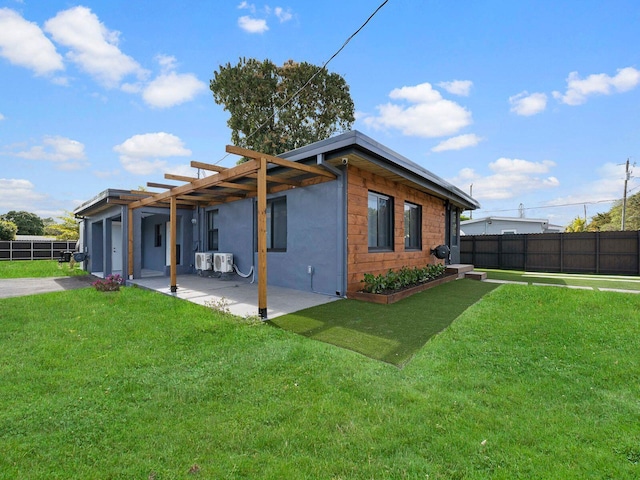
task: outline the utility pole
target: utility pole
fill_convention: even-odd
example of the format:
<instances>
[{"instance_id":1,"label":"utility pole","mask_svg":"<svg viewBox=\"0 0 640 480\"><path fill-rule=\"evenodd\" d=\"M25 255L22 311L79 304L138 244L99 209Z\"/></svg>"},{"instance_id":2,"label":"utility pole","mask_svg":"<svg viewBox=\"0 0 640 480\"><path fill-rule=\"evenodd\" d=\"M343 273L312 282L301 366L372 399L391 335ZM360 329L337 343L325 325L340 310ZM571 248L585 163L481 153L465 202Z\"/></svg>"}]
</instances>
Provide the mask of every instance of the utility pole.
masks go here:
<instances>
[{"instance_id":1,"label":"utility pole","mask_svg":"<svg viewBox=\"0 0 640 480\"><path fill-rule=\"evenodd\" d=\"M630 177L629 164L629 159L627 159L626 164L626 168L624 184L622 211L621 230L624 231L625 229L626 203L627 201L627 189L628 181Z\"/></svg>"},{"instance_id":2,"label":"utility pole","mask_svg":"<svg viewBox=\"0 0 640 480\"><path fill-rule=\"evenodd\" d=\"M473 184L470 184L470 197L472 197ZM470 219L474 218L473 217L473 210L470 210Z\"/></svg>"}]
</instances>

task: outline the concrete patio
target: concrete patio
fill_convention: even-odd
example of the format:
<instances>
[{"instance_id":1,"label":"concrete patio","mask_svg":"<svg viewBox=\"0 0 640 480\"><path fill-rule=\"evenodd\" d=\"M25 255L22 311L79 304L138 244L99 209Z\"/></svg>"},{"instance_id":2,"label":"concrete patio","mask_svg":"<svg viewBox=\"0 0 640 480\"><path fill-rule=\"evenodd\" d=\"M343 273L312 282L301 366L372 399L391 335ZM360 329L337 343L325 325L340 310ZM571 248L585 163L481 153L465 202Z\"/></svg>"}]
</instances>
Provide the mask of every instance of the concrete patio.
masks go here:
<instances>
[{"instance_id":1,"label":"concrete patio","mask_svg":"<svg viewBox=\"0 0 640 480\"><path fill-rule=\"evenodd\" d=\"M215 303L224 305L232 314L242 317L258 315L258 285L235 275L228 278L203 277L195 275L178 275L177 280L178 288L176 293L170 293L170 278L165 276L157 276L139 279L127 280L128 285L134 284L144 288L203 305ZM307 308L323 304L340 299L339 297L302 291L269 285L267 289L267 318L270 319Z\"/></svg>"}]
</instances>

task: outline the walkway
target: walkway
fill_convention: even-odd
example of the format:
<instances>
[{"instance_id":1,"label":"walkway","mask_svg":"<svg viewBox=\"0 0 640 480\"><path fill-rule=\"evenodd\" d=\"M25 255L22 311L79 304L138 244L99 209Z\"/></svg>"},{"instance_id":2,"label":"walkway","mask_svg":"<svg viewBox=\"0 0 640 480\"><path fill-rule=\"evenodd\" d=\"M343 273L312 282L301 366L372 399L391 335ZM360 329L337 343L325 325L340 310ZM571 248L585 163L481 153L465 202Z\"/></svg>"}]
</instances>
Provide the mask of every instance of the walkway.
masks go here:
<instances>
[{"instance_id":1,"label":"walkway","mask_svg":"<svg viewBox=\"0 0 640 480\"><path fill-rule=\"evenodd\" d=\"M92 282L96 281L96 278L91 275L78 275L80 276L64 277L0 279L0 298L5 298L68 290L71 290L90 286Z\"/></svg>"},{"instance_id":2,"label":"walkway","mask_svg":"<svg viewBox=\"0 0 640 480\"><path fill-rule=\"evenodd\" d=\"M179 275L177 279L178 289L176 293L170 293L169 277L157 277L128 280L126 284L134 284L144 288L202 305L217 305L226 309L231 313L241 317L258 316L258 288L256 283L250 283L246 280L233 276L228 279L224 279L194 275ZM276 317L340 299L339 297L316 293L307 292L269 285L267 295L267 318L271 319Z\"/></svg>"}]
</instances>

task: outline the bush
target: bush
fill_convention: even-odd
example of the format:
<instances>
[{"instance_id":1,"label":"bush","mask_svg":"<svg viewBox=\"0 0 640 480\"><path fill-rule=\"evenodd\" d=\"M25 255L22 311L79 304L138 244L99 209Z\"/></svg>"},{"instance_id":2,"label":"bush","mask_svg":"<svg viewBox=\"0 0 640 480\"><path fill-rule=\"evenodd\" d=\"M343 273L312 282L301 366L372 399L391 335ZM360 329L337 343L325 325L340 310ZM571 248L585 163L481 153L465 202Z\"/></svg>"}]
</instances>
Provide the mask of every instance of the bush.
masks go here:
<instances>
[{"instance_id":1,"label":"bush","mask_svg":"<svg viewBox=\"0 0 640 480\"><path fill-rule=\"evenodd\" d=\"M397 272L390 269L386 274L381 274L377 275L366 273L362 282L364 284L363 291L369 293L373 293L377 294L397 291L422 284L439 277L443 275L446 269L445 265L439 264L433 264L422 267L403 267Z\"/></svg>"},{"instance_id":2,"label":"bush","mask_svg":"<svg viewBox=\"0 0 640 480\"><path fill-rule=\"evenodd\" d=\"M14 240L18 229L17 225L14 222L0 219L0 240L5 241L10 241Z\"/></svg>"},{"instance_id":3,"label":"bush","mask_svg":"<svg viewBox=\"0 0 640 480\"><path fill-rule=\"evenodd\" d=\"M124 279L118 274L111 274L102 280L98 280L92 284L97 291L104 291L102 292L111 291L120 291L120 286L124 284Z\"/></svg>"}]
</instances>

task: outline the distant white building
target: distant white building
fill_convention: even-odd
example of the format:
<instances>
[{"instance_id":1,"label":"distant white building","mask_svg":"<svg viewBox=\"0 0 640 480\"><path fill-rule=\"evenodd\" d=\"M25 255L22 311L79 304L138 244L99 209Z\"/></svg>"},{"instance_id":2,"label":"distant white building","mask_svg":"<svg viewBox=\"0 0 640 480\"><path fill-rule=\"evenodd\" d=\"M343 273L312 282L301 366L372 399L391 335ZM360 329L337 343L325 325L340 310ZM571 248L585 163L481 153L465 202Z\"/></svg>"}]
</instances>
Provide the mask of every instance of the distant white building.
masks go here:
<instances>
[{"instance_id":1,"label":"distant white building","mask_svg":"<svg viewBox=\"0 0 640 480\"><path fill-rule=\"evenodd\" d=\"M511 217L489 217L467 220L461 222L461 235L490 235L513 234L553 233L558 233L564 231L563 227L556 225L549 224L548 219L539 219Z\"/></svg>"}]
</instances>

